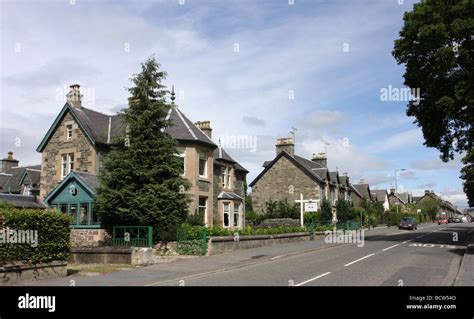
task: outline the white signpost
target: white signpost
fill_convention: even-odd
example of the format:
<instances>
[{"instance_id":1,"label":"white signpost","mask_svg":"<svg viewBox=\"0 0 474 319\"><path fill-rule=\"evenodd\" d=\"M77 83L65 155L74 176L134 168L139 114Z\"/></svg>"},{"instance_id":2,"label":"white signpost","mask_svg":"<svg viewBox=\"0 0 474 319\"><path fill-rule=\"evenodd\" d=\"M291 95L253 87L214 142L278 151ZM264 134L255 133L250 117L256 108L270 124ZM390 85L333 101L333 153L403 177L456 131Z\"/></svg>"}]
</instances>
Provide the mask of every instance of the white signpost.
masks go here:
<instances>
[{"instance_id":1,"label":"white signpost","mask_svg":"<svg viewBox=\"0 0 474 319\"><path fill-rule=\"evenodd\" d=\"M304 227L304 212L316 212L318 208L318 206L319 200L315 200L311 199L305 200L303 198L303 194L300 194L300 200L295 200L296 203L300 203L300 223L301 227Z\"/></svg>"}]
</instances>

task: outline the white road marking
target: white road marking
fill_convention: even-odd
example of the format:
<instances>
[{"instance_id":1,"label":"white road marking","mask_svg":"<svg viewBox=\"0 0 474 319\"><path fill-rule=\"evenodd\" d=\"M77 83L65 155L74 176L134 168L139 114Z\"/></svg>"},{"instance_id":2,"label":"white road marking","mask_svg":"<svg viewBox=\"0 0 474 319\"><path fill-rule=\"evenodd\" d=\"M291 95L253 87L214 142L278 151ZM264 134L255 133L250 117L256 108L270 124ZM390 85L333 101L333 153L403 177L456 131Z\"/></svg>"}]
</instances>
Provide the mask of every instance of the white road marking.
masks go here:
<instances>
[{"instance_id":1,"label":"white road marking","mask_svg":"<svg viewBox=\"0 0 474 319\"><path fill-rule=\"evenodd\" d=\"M399 246L399 244L397 244L392 246L391 246L384 249L382 249L382 251L386 251L392 248Z\"/></svg>"},{"instance_id":2,"label":"white road marking","mask_svg":"<svg viewBox=\"0 0 474 319\"><path fill-rule=\"evenodd\" d=\"M419 238L423 237L425 235L419 235L421 236L417 236L416 239Z\"/></svg>"},{"instance_id":3,"label":"white road marking","mask_svg":"<svg viewBox=\"0 0 474 319\"><path fill-rule=\"evenodd\" d=\"M301 286L305 284L318 279L327 275L331 274L331 272L327 272L325 273L320 275L305 281L295 285L296 286Z\"/></svg>"},{"instance_id":4,"label":"white road marking","mask_svg":"<svg viewBox=\"0 0 474 319\"><path fill-rule=\"evenodd\" d=\"M344 265L346 267L351 265L355 263L370 257L376 254L374 253L368 255L358 259L349 263Z\"/></svg>"},{"instance_id":5,"label":"white road marking","mask_svg":"<svg viewBox=\"0 0 474 319\"><path fill-rule=\"evenodd\" d=\"M409 242L413 241L413 239L405 241L402 243L405 244Z\"/></svg>"}]
</instances>

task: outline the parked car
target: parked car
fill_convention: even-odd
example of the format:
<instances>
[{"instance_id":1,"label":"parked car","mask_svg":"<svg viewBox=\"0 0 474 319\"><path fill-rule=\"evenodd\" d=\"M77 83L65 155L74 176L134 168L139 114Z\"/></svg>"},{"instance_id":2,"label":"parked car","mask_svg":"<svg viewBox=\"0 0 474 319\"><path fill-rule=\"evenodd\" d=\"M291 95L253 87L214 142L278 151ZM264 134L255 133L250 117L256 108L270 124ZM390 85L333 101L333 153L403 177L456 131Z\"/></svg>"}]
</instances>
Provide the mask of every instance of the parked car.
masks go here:
<instances>
[{"instance_id":1,"label":"parked car","mask_svg":"<svg viewBox=\"0 0 474 319\"><path fill-rule=\"evenodd\" d=\"M464 223L468 223L469 222L467 217L465 216L464 216L461 218L463 224Z\"/></svg>"},{"instance_id":2,"label":"parked car","mask_svg":"<svg viewBox=\"0 0 474 319\"><path fill-rule=\"evenodd\" d=\"M454 221L452 222L457 223L461 223L462 222L461 218L457 217L454 217Z\"/></svg>"},{"instance_id":3,"label":"parked car","mask_svg":"<svg viewBox=\"0 0 474 319\"><path fill-rule=\"evenodd\" d=\"M441 218L439 219L438 220L438 225L444 224L448 224L449 220L445 218Z\"/></svg>"},{"instance_id":4,"label":"parked car","mask_svg":"<svg viewBox=\"0 0 474 319\"><path fill-rule=\"evenodd\" d=\"M407 229L416 230L417 228L417 223L415 219L410 217L406 217L402 218L399 225L399 229Z\"/></svg>"},{"instance_id":5,"label":"parked car","mask_svg":"<svg viewBox=\"0 0 474 319\"><path fill-rule=\"evenodd\" d=\"M453 223L454 222L454 218L453 217L449 217L448 219L448 223Z\"/></svg>"}]
</instances>

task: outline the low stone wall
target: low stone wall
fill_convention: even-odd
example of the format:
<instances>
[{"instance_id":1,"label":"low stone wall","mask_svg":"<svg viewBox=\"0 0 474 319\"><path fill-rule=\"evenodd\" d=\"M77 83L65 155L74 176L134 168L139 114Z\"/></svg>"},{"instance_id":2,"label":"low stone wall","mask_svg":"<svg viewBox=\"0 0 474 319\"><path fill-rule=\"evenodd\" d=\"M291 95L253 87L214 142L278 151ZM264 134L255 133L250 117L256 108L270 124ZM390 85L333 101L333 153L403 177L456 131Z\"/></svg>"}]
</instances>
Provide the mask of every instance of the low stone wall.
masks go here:
<instances>
[{"instance_id":1,"label":"low stone wall","mask_svg":"<svg viewBox=\"0 0 474 319\"><path fill-rule=\"evenodd\" d=\"M58 262L54 262L34 265L30 264L20 263L8 264L0 267L0 285L10 285L44 279L59 278L67 276L67 262Z\"/></svg>"},{"instance_id":2,"label":"low stone wall","mask_svg":"<svg viewBox=\"0 0 474 319\"><path fill-rule=\"evenodd\" d=\"M208 244L208 248L207 255L210 255L228 252L240 249L246 249L291 242L303 241L310 240L310 234L305 232L301 233L294 233L271 235L252 235L240 236L236 238L232 236L222 236L210 237Z\"/></svg>"},{"instance_id":3,"label":"low stone wall","mask_svg":"<svg viewBox=\"0 0 474 319\"><path fill-rule=\"evenodd\" d=\"M298 219L284 218L280 218L276 219L266 219L261 222L257 227L260 228L267 228L286 227L296 227L300 226L300 220Z\"/></svg>"},{"instance_id":4,"label":"low stone wall","mask_svg":"<svg viewBox=\"0 0 474 319\"><path fill-rule=\"evenodd\" d=\"M105 246L103 247L76 247L71 249L69 260L70 263L85 264L128 264L136 266L156 264L156 250L151 248L129 247L123 247Z\"/></svg>"},{"instance_id":5,"label":"low stone wall","mask_svg":"<svg viewBox=\"0 0 474 319\"><path fill-rule=\"evenodd\" d=\"M109 235L105 229L71 229L70 237L71 247L92 247L101 246L109 244L111 240Z\"/></svg>"}]
</instances>

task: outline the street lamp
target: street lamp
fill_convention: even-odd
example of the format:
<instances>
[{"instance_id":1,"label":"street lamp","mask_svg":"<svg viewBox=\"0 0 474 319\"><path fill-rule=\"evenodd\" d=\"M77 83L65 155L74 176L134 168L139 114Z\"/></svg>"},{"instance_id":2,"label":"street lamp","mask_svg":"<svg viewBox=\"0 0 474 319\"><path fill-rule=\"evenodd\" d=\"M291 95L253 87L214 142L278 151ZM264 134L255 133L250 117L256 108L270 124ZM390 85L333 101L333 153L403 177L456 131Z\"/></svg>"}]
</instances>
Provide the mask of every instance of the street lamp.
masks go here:
<instances>
[{"instance_id":1,"label":"street lamp","mask_svg":"<svg viewBox=\"0 0 474 319\"><path fill-rule=\"evenodd\" d=\"M404 169L395 169L395 196L397 197L397 201L398 201L398 197L397 192L398 194L397 178L397 172L400 171L406 171L406 169L402 168ZM399 202L397 205L396 203L397 213L398 215L398 208Z\"/></svg>"}]
</instances>

